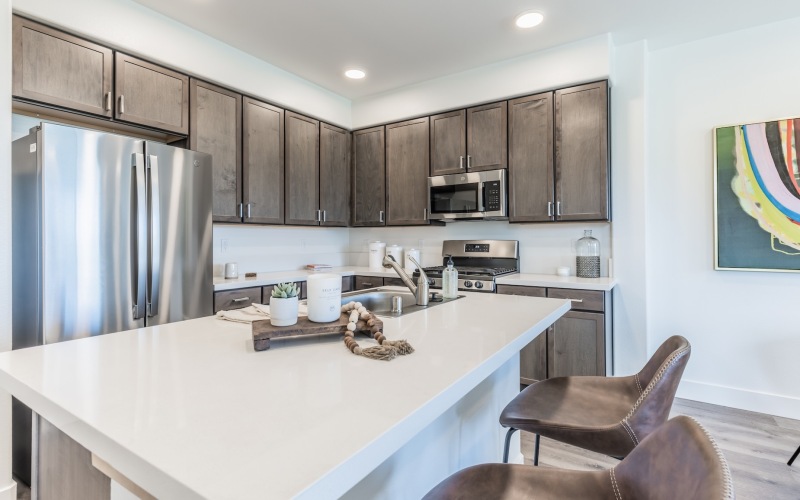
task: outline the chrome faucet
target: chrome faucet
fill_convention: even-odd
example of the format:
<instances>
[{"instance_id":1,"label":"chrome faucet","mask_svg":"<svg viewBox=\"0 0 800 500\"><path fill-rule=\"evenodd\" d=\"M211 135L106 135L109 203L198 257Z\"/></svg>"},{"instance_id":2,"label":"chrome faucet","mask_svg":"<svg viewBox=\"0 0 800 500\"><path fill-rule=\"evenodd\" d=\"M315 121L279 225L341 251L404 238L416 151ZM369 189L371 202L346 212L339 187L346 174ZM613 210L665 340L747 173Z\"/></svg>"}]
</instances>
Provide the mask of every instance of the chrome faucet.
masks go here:
<instances>
[{"instance_id":1,"label":"chrome faucet","mask_svg":"<svg viewBox=\"0 0 800 500\"><path fill-rule=\"evenodd\" d=\"M427 306L429 301L429 283L427 275L423 271L422 267L412 256L407 257L419 268L420 274L416 286L413 281L391 255L386 255L383 260L383 266L386 268L393 268L403 282L415 296L417 305L423 306Z\"/></svg>"}]
</instances>

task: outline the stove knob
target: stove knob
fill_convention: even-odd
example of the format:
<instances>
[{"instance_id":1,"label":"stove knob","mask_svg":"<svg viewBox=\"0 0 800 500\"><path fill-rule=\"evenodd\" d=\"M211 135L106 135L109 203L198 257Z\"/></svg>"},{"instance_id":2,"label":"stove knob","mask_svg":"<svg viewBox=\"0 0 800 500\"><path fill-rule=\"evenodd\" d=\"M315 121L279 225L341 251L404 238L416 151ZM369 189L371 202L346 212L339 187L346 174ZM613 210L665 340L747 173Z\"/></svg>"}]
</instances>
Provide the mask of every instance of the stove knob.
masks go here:
<instances>
[{"instance_id":1,"label":"stove knob","mask_svg":"<svg viewBox=\"0 0 800 500\"><path fill-rule=\"evenodd\" d=\"M475 287L476 289L480 289L484 286L482 282L478 281L475 282Z\"/></svg>"},{"instance_id":2,"label":"stove knob","mask_svg":"<svg viewBox=\"0 0 800 500\"><path fill-rule=\"evenodd\" d=\"M467 288L472 288L473 284L471 281L465 281L464 283L464 287Z\"/></svg>"}]
</instances>

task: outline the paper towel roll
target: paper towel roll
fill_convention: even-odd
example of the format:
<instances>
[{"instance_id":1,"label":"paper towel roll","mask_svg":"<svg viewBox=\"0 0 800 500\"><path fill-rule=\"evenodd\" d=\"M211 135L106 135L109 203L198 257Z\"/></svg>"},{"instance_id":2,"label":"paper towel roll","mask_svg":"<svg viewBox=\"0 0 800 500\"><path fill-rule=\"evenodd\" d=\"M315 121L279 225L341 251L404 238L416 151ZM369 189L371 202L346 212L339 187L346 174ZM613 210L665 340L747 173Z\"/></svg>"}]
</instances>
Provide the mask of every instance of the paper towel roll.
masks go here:
<instances>
[{"instance_id":1,"label":"paper towel roll","mask_svg":"<svg viewBox=\"0 0 800 500\"><path fill-rule=\"evenodd\" d=\"M374 241L369 243L369 265L370 269L379 270L383 269L383 259L385 255L386 243L378 241Z\"/></svg>"},{"instance_id":2,"label":"paper towel roll","mask_svg":"<svg viewBox=\"0 0 800 500\"><path fill-rule=\"evenodd\" d=\"M339 318L341 310L341 295L342 277L337 274L317 274L311 275L307 278L307 299L308 319L313 322L330 322L335 321Z\"/></svg>"}]
</instances>

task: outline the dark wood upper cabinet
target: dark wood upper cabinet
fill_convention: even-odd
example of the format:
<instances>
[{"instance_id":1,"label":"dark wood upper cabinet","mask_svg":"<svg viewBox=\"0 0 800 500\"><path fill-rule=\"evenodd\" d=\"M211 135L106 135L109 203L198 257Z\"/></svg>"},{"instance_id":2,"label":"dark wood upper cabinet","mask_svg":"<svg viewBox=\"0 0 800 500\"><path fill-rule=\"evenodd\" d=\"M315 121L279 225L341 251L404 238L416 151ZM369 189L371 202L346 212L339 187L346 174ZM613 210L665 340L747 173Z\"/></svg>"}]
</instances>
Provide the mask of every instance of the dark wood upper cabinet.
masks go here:
<instances>
[{"instance_id":1,"label":"dark wood upper cabinet","mask_svg":"<svg viewBox=\"0 0 800 500\"><path fill-rule=\"evenodd\" d=\"M393 124L386 126L386 225L417 225L428 224L427 215L427 180L429 169L429 119L426 117Z\"/></svg>"},{"instance_id":2,"label":"dark wood upper cabinet","mask_svg":"<svg viewBox=\"0 0 800 500\"><path fill-rule=\"evenodd\" d=\"M467 170L474 171L493 170L507 167L507 103L504 101L470 108L466 110L467 120Z\"/></svg>"},{"instance_id":3,"label":"dark wood upper cabinet","mask_svg":"<svg viewBox=\"0 0 800 500\"><path fill-rule=\"evenodd\" d=\"M322 212L322 220L320 224L324 226L347 226L349 218L350 164L350 147L351 134L346 130L324 123L320 123L320 192L319 207Z\"/></svg>"},{"instance_id":4,"label":"dark wood upper cabinet","mask_svg":"<svg viewBox=\"0 0 800 500\"><path fill-rule=\"evenodd\" d=\"M466 171L466 110L459 110L432 116L430 118L430 176L458 173Z\"/></svg>"},{"instance_id":5,"label":"dark wood upper cabinet","mask_svg":"<svg viewBox=\"0 0 800 500\"><path fill-rule=\"evenodd\" d=\"M240 222L242 174L241 126L242 96L223 88L195 79L190 80L192 110L189 143L189 149L212 154L212 217L214 222Z\"/></svg>"},{"instance_id":6,"label":"dark wood upper cabinet","mask_svg":"<svg viewBox=\"0 0 800 500\"><path fill-rule=\"evenodd\" d=\"M185 135L189 134L189 77L171 70L128 55L115 52L115 119L127 122Z\"/></svg>"},{"instance_id":7,"label":"dark wood upper cabinet","mask_svg":"<svg viewBox=\"0 0 800 500\"><path fill-rule=\"evenodd\" d=\"M266 103L245 97L243 103L243 222L248 223L275 224L283 224L284 220L284 110Z\"/></svg>"},{"instance_id":8,"label":"dark wood upper cabinet","mask_svg":"<svg viewBox=\"0 0 800 500\"><path fill-rule=\"evenodd\" d=\"M13 16L12 28L13 34L12 96L107 117L112 117L113 53L110 49L17 16Z\"/></svg>"},{"instance_id":9,"label":"dark wood upper cabinet","mask_svg":"<svg viewBox=\"0 0 800 500\"><path fill-rule=\"evenodd\" d=\"M353 162L351 186L351 226L385 226L385 132L383 126L353 132Z\"/></svg>"},{"instance_id":10,"label":"dark wood upper cabinet","mask_svg":"<svg viewBox=\"0 0 800 500\"><path fill-rule=\"evenodd\" d=\"M549 92L512 100L508 102L509 124L509 222L537 222L554 220L555 209L554 200L553 139L553 92Z\"/></svg>"},{"instance_id":11,"label":"dark wood upper cabinet","mask_svg":"<svg viewBox=\"0 0 800 500\"><path fill-rule=\"evenodd\" d=\"M286 207L285 224L310 225L318 225L319 218L319 121L286 110L285 117L286 148L285 153L285 203Z\"/></svg>"},{"instance_id":12,"label":"dark wood upper cabinet","mask_svg":"<svg viewBox=\"0 0 800 500\"><path fill-rule=\"evenodd\" d=\"M606 80L555 91L555 125L556 219L565 221L578 220L609 220L608 121L608 90Z\"/></svg>"}]
</instances>

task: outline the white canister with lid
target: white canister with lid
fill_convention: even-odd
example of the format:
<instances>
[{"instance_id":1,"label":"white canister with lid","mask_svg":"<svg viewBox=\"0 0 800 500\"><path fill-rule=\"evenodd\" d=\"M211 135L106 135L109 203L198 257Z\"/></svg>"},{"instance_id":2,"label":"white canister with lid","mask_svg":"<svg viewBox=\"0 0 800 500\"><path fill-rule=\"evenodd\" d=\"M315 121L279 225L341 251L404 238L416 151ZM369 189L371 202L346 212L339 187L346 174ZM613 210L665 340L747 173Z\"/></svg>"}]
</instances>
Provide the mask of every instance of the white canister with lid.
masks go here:
<instances>
[{"instance_id":1,"label":"white canister with lid","mask_svg":"<svg viewBox=\"0 0 800 500\"><path fill-rule=\"evenodd\" d=\"M386 243L378 241L373 241L369 243L369 265L370 269L379 270L383 269L383 259L385 255L386 247Z\"/></svg>"},{"instance_id":2,"label":"white canister with lid","mask_svg":"<svg viewBox=\"0 0 800 500\"><path fill-rule=\"evenodd\" d=\"M421 264L420 259L420 250L413 248L406 250L405 255L405 261L404 266L407 271L412 272L416 270L417 266L413 263L409 257L413 257L415 260Z\"/></svg>"},{"instance_id":3,"label":"white canister with lid","mask_svg":"<svg viewBox=\"0 0 800 500\"><path fill-rule=\"evenodd\" d=\"M322 323L335 321L339 318L341 310L341 299L342 277L337 274L317 274L311 275L307 278L307 301L308 317L309 321Z\"/></svg>"},{"instance_id":4,"label":"white canister with lid","mask_svg":"<svg viewBox=\"0 0 800 500\"><path fill-rule=\"evenodd\" d=\"M403 262L403 247L398 245L394 244L386 247L386 254L393 257L396 262L401 266Z\"/></svg>"}]
</instances>

